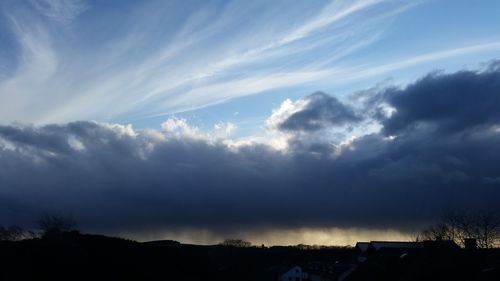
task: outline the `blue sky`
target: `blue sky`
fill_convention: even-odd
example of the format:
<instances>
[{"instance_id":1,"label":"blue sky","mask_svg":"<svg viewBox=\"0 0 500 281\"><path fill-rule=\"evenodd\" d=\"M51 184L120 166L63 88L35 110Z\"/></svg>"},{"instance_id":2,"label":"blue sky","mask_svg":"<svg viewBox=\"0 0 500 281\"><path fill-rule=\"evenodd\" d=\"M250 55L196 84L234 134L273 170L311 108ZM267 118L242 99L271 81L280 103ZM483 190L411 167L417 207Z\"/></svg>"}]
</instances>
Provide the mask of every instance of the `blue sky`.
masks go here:
<instances>
[{"instance_id":1,"label":"blue sky","mask_svg":"<svg viewBox=\"0 0 500 281\"><path fill-rule=\"evenodd\" d=\"M500 36L497 31L500 21L496 13L500 7L498 1L335 1L256 1L78 1L53 0L24 1L3 0L0 27L0 103L2 107L0 122L7 124L14 122L42 124L86 120L131 124L136 128L158 128L163 121L172 116L177 116L204 130L209 130L218 122L231 122L237 126L234 137L243 137L260 133L266 118L286 99L296 100L319 89L342 99L353 93L387 81L396 85L404 85L432 70L454 71L458 69L480 67L480 63L496 58L500 52Z\"/></svg>"}]
</instances>

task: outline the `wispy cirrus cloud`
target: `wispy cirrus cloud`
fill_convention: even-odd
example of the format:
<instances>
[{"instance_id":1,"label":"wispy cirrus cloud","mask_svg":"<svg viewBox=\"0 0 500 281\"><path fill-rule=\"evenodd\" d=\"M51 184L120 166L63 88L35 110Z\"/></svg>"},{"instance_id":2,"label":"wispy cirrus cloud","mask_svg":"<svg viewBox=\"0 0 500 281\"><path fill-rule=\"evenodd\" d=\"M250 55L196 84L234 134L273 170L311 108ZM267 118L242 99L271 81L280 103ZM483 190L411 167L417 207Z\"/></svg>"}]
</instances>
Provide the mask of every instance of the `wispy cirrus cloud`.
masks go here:
<instances>
[{"instance_id":1,"label":"wispy cirrus cloud","mask_svg":"<svg viewBox=\"0 0 500 281\"><path fill-rule=\"evenodd\" d=\"M493 42L482 43L464 46L459 48L454 48L416 55L414 57L401 59L398 61L380 65L355 67L350 70L346 70L342 75L343 81L360 79L379 75L421 64L437 61L449 58L457 57L487 51L500 51L500 41L491 41Z\"/></svg>"},{"instance_id":2,"label":"wispy cirrus cloud","mask_svg":"<svg viewBox=\"0 0 500 281\"><path fill-rule=\"evenodd\" d=\"M65 25L70 23L73 20L81 13L85 11L89 7L87 3L83 0L31 0L30 3L43 15L53 20Z\"/></svg>"},{"instance_id":3,"label":"wispy cirrus cloud","mask_svg":"<svg viewBox=\"0 0 500 281\"><path fill-rule=\"evenodd\" d=\"M7 17L6 26L15 42L1 54L15 59L11 68L0 68L0 103L10 105L0 112L0 122L18 121L44 123L91 119L106 121L131 121L199 109L241 97L279 89L284 90L295 87L311 86L313 82L332 85L389 74L398 70L438 60L500 49L498 41L448 48L441 51L400 57L397 61L382 64L369 61L348 61L349 58L384 38L392 23L397 17L417 6L412 2L380 1L338 1L321 3L297 2L277 1L270 3L237 1L221 3L174 2L166 4L161 1L126 3L119 10L107 10L96 1L37 0L28 3L12 2L1 10Z\"/></svg>"},{"instance_id":4,"label":"wispy cirrus cloud","mask_svg":"<svg viewBox=\"0 0 500 281\"><path fill-rule=\"evenodd\" d=\"M318 62L335 56L339 58L376 37L367 36L374 27L388 25L388 19L369 16L373 8L398 6L384 1L337 1L320 5L310 5L301 2L294 5L278 2L270 4L234 2L196 7L192 3L163 5L156 2L140 4L132 10L124 8L123 14L113 16L130 18L104 37L99 36L98 5L91 5L84 1L40 0L29 6L18 4L15 9L5 9L12 19L10 27L13 31L22 22L22 32L13 32L18 43L31 37L33 49L25 44L9 52L19 54L31 52L44 61L26 57L18 61L14 74L6 76L0 83L0 100L11 105L11 109L0 115L2 121L48 122L85 119L113 120L121 118L141 118L160 114L180 112L219 103L233 98L324 79L330 68L318 66ZM74 23L73 27L65 32L57 32L57 24L68 25L82 14L91 14L98 19L95 23L83 20ZM249 15L244 11L256 11L264 8L270 11ZM39 78L33 82L28 82L31 74ZM42 108L36 100L46 99ZM292 25L288 24L290 16L295 19ZM167 15L176 15L171 23Z\"/></svg>"}]
</instances>

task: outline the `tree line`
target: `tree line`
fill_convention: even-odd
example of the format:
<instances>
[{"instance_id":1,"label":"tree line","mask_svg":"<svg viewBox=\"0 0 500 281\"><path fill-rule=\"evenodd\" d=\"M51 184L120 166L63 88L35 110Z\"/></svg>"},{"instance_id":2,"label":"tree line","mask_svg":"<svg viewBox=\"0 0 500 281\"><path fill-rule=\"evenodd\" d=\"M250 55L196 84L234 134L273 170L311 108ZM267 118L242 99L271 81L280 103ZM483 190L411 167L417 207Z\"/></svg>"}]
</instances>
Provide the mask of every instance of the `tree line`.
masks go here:
<instances>
[{"instance_id":1,"label":"tree line","mask_svg":"<svg viewBox=\"0 0 500 281\"><path fill-rule=\"evenodd\" d=\"M36 222L38 229L36 230L27 229L17 225L5 226L0 225L0 241L17 241L25 239L39 238L57 234L58 233L70 231L75 230L77 224L75 220L72 216L67 216L56 214L45 214L39 218Z\"/></svg>"},{"instance_id":2,"label":"tree line","mask_svg":"<svg viewBox=\"0 0 500 281\"><path fill-rule=\"evenodd\" d=\"M500 246L500 214L492 210L484 211L451 211L444 214L440 221L430 226L417 235L417 241L432 240L451 240L463 247L468 239L474 239L479 248L491 248ZM45 214L36 221L38 228L37 230L26 229L16 225L7 226L7 227L0 225L0 241L16 241L26 239L45 237L63 232L75 231L77 223L73 217L56 214ZM252 247L251 242L240 239L227 239L218 244L222 246L239 247Z\"/></svg>"},{"instance_id":3,"label":"tree line","mask_svg":"<svg viewBox=\"0 0 500 281\"><path fill-rule=\"evenodd\" d=\"M482 248L492 248L500 245L500 216L498 212L491 210L485 210L481 211L452 211L445 213L439 222L422 231L416 240L451 240L463 247L465 244L467 239L476 239L477 247Z\"/></svg>"}]
</instances>

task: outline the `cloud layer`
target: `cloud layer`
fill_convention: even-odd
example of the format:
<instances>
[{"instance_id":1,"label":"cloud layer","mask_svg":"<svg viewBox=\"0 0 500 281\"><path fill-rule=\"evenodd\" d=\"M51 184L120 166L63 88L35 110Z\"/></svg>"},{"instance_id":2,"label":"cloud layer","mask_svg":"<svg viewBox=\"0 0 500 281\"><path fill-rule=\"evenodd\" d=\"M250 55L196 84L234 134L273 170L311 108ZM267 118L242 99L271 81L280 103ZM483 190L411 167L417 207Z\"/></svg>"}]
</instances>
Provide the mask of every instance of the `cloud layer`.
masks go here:
<instances>
[{"instance_id":1,"label":"cloud layer","mask_svg":"<svg viewBox=\"0 0 500 281\"><path fill-rule=\"evenodd\" d=\"M135 131L131 126L86 122L42 126L6 125L0 127L0 223L30 223L43 212L64 212L73 214L84 228L109 232L151 232L183 227L214 230L309 227L347 227L412 229L424 225L448 209L479 208L497 209L500 190L498 164L500 160L500 69L493 64L488 69L481 71L464 71L451 74L433 73L403 88L386 88L365 92L369 100L362 106L352 107L322 93L316 93L296 102L286 102L267 120L274 132L269 138L283 132L288 143L287 149L278 150L265 143L249 142L245 143L201 132L181 119L170 119L158 130ZM374 132L368 131L340 141L327 138L329 130L334 130L341 124L356 127L365 126L369 122L378 122L381 129ZM381 108L391 108L390 115Z\"/></svg>"},{"instance_id":2,"label":"cloud layer","mask_svg":"<svg viewBox=\"0 0 500 281\"><path fill-rule=\"evenodd\" d=\"M441 67L448 67L450 63L464 65L479 59L488 59L497 55L500 45L494 29L491 36L484 33L497 21L495 15L479 19L457 15L454 9L445 9L435 3L419 1L361 0L321 1L247 1L199 1L191 0L168 2L158 0L146 1L112 1L106 4L93 0L34 0L26 1L4 0L0 4L0 104L5 105L0 111L0 123L7 124L17 121L42 124L61 123L82 120L128 123L143 127L157 126L159 116L193 111L230 101L238 103L238 98L265 93L257 98L274 103L273 97L315 89L330 89L334 87L357 87L356 83L369 84L370 78L383 79L380 75L399 75L403 68L408 72L399 79L414 79L416 66L438 61ZM439 45L424 35L436 31L434 21L415 25L412 20L425 17L424 10L435 8L450 14L448 28L458 28L465 32L439 31ZM491 2L477 7L486 11L498 10ZM257 106L249 106L254 110L252 117L265 118ZM412 40L426 41L422 46L406 39L409 32L415 35ZM414 32L414 28L421 28L422 32Z\"/></svg>"},{"instance_id":3,"label":"cloud layer","mask_svg":"<svg viewBox=\"0 0 500 281\"><path fill-rule=\"evenodd\" d=\"M322 2L299 1L291 5L286 1L260 2L232 1L205 1L201 6L199 1L166 2L157 0L148 2L120 1L103 6L99 1L37 0L20 2L8 0L0 3L0 13L5 20L0 21L0 44L3 51L0 55L0 103L11 105L0 112L0 123L16 121L44 124L90 119L107 121L144 119L206 107L238 97L257 94L266 91L301 85L322 79L331 73L332 63L376 41L381 34L375 28L387 26L396 15L404 11L409 4L369 0Z\"/></svg>"}]
</instances>

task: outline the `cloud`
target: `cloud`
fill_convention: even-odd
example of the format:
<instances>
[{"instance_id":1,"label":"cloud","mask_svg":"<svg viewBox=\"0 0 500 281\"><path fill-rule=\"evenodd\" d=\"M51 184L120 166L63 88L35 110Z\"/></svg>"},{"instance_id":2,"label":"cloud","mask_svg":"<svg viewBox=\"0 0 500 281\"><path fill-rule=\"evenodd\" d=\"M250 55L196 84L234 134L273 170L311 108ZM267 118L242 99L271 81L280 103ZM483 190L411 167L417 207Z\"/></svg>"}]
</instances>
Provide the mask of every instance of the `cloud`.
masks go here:
<instances>
[{"instance_id":1,"label":"cloud","mask_svg":"<svg viewBox=\"0 0 500 281\"><path fill-rule=\"evenodd\" d=\"M497 166L500 160L498 113L492 109L500 107L498 79L500 72L496 67L483 71L464 71L451 74L431 74L402 89L381 89L372 95L395 108L395 113L380 120L382 128L379 132L370 132L340 141L322 138L290 138L287 142L309 142L306 146L290 143L286 150L278 150L263 142L238 142L201 132L181 119L168 119L160 130L135 130L130 126L89 122L78 122L40 126L8 125L0 126L0 199L0 223L30 223L43 212L60 211L71 213L79 220L83 228L112 233L149 233L184 229L196 229L220 232L266 229L321 228L389 228L405 231L423 226L450 209L497 209L500 193L497 183L500 176ZM296 102L286 102L278 125L294 119L310 123L311 118L325 127L337 127L336 114L343 105L324 94L314 94ZM298 121L293 123L299 130L310 129L309 125L296 125ZM344 120L356 120L350 112ZM320 113L309 113L317 108ZM378 103L369 103L376 108Z\"/></svg>"},{"instance_id":2,"label":"cloud","mask_svg":"<svg viewBox=\"0 0 500 281\"><path fill-rule=\"evenodd\" d=\"M88 6L85 1L79 0L32 0L31 3L39 12L45 16L62 24L67 25L81 13L88 9Z\"/></svg>"},{"instance_id":3,"label":"cloud","mask_svg":"<svg viewBox=\"0 0 500 281\"><path fill-rule=\"evenodd\" d=\"M283 120L277 125L280 130L291 131L316 131L327 127L340 126L346 124L353 124L360 121L361 119L351 108L345 105L334 97L325 94L321 92L316 92L304 98L305 103L299 111L294 112L284 120Z\"/></svg>"},{"instance_id":4,"label":"cloud","mask_svg":"<svg viewBox=\"0 0 500 281\"><path fill-rule=\"evenodd\" d=\"M33 0L29 1L8 1L2 5L2 14L7 20L1 22L2 37L7 39L0 60L9 64L0 66L0 104L10 104L0 110L0 122L6 124L15 121L45 124L78 120L95 120L111 122L138 122L153 117L199 109L228 101L235 98L276 90L283 91L291 87L309 87L311 83L332 84L347 83L442 59L495 51L500 48L499 41L478 40L466 46L446 46L440 51L420 54L408 53L394 62L382 65L373 58L365 58L361 50L384 38L389 26L397 16L415 5L396 1L338 1L312 4L308 1L299 1L293 4L277 1L263 3L255 2L208 2L203 5L195 2L173 2L167 6L163 1L138 2L130 1L121 4L119 10L109 5L90 5L83 1L51 0ZM348 56L360 54L362 64Z\"/></svg>"},{"instance_id":5,"label":"cloud","mask_svg":"<svg viewBox=\"0 0 500 281\"><path fill-rule=\"evenodd\" d=\"M52 0L33 0L29 2L10 1L9 5L3 5L2 13L12 20L1 22L1 30L14 36L7 36L11 41L3 54L13 64L0 74L0 103L11 105L0 112L0 122L4 124L15 121L45 124L78 120L95 120L111 122L135 120L193 110L225 102L232 99L273 90L299 86L328 78L333 71L331 64L376 41L395 16L404 11L397 8L407 5L390 1L337 1L330 3L297 2L293 5L279 1L266 3L252 2L207 2L200 6L196 1L174 2L167 5L162 1L120 3L120 9L109 5L96 5L91 7L84 1Z\"/></svg>"},{"instance_id":6,"label":"cloud","mask_svg":"<svg viewBox=\"0 0 500 281\"><path fill-rule=\"evenodd\" d=\"M353 105L342 102L336 98L322 92L316 92L295 101L285 100L279 107L273 111L271 115L266 121L267 134L272 135L271 142L266 142L279 150L285 151L289 150L315 154L319 156L325 155L329 157L333 152L336 156L344 149L349 149L354 141L360 136L379 131L380 126L371 120L369 120L361 110Z\"/></svg>"},{"instance_id":7,"label":"cloud","mask_svg":"<svg viewBox=\"0 0 500 281\"><path fill-rule=\"evenodd\" d=\"M493 63L485 70L481 72L469 71L462 71L451 74L433 73L402 89L388 89L383 93L385 101L396 110L392 115L382 121L385 134L395 135L407 130L413 130L419 127L426 127L433 130L437 133L449 134L484 128L489 128L500 123L500 113L497 106L500 102L500 95L498 90L500 86L500 69L497 64Z\"/></svg>"},{"instance_id":8,"label":"cloud","mask_svg":"<svg viewBox=\"0 0 500 281\"><path fill-rule=\"evenodd\" d=\"M416 54L409 57L397 59L393 62L385 64L368 66L367 65L363 65L351 68L344 71L339 76L340 83L345 83L349 81L357 80L389 73L399 70L431 62L434 62L446 59L458 57L463 57L468 55L491 51L496 51L500 49L500 42L498 41L490 41L486 43L483 42L464 46L451 48L422 54Z\"/></svg>"}]
</instances>

